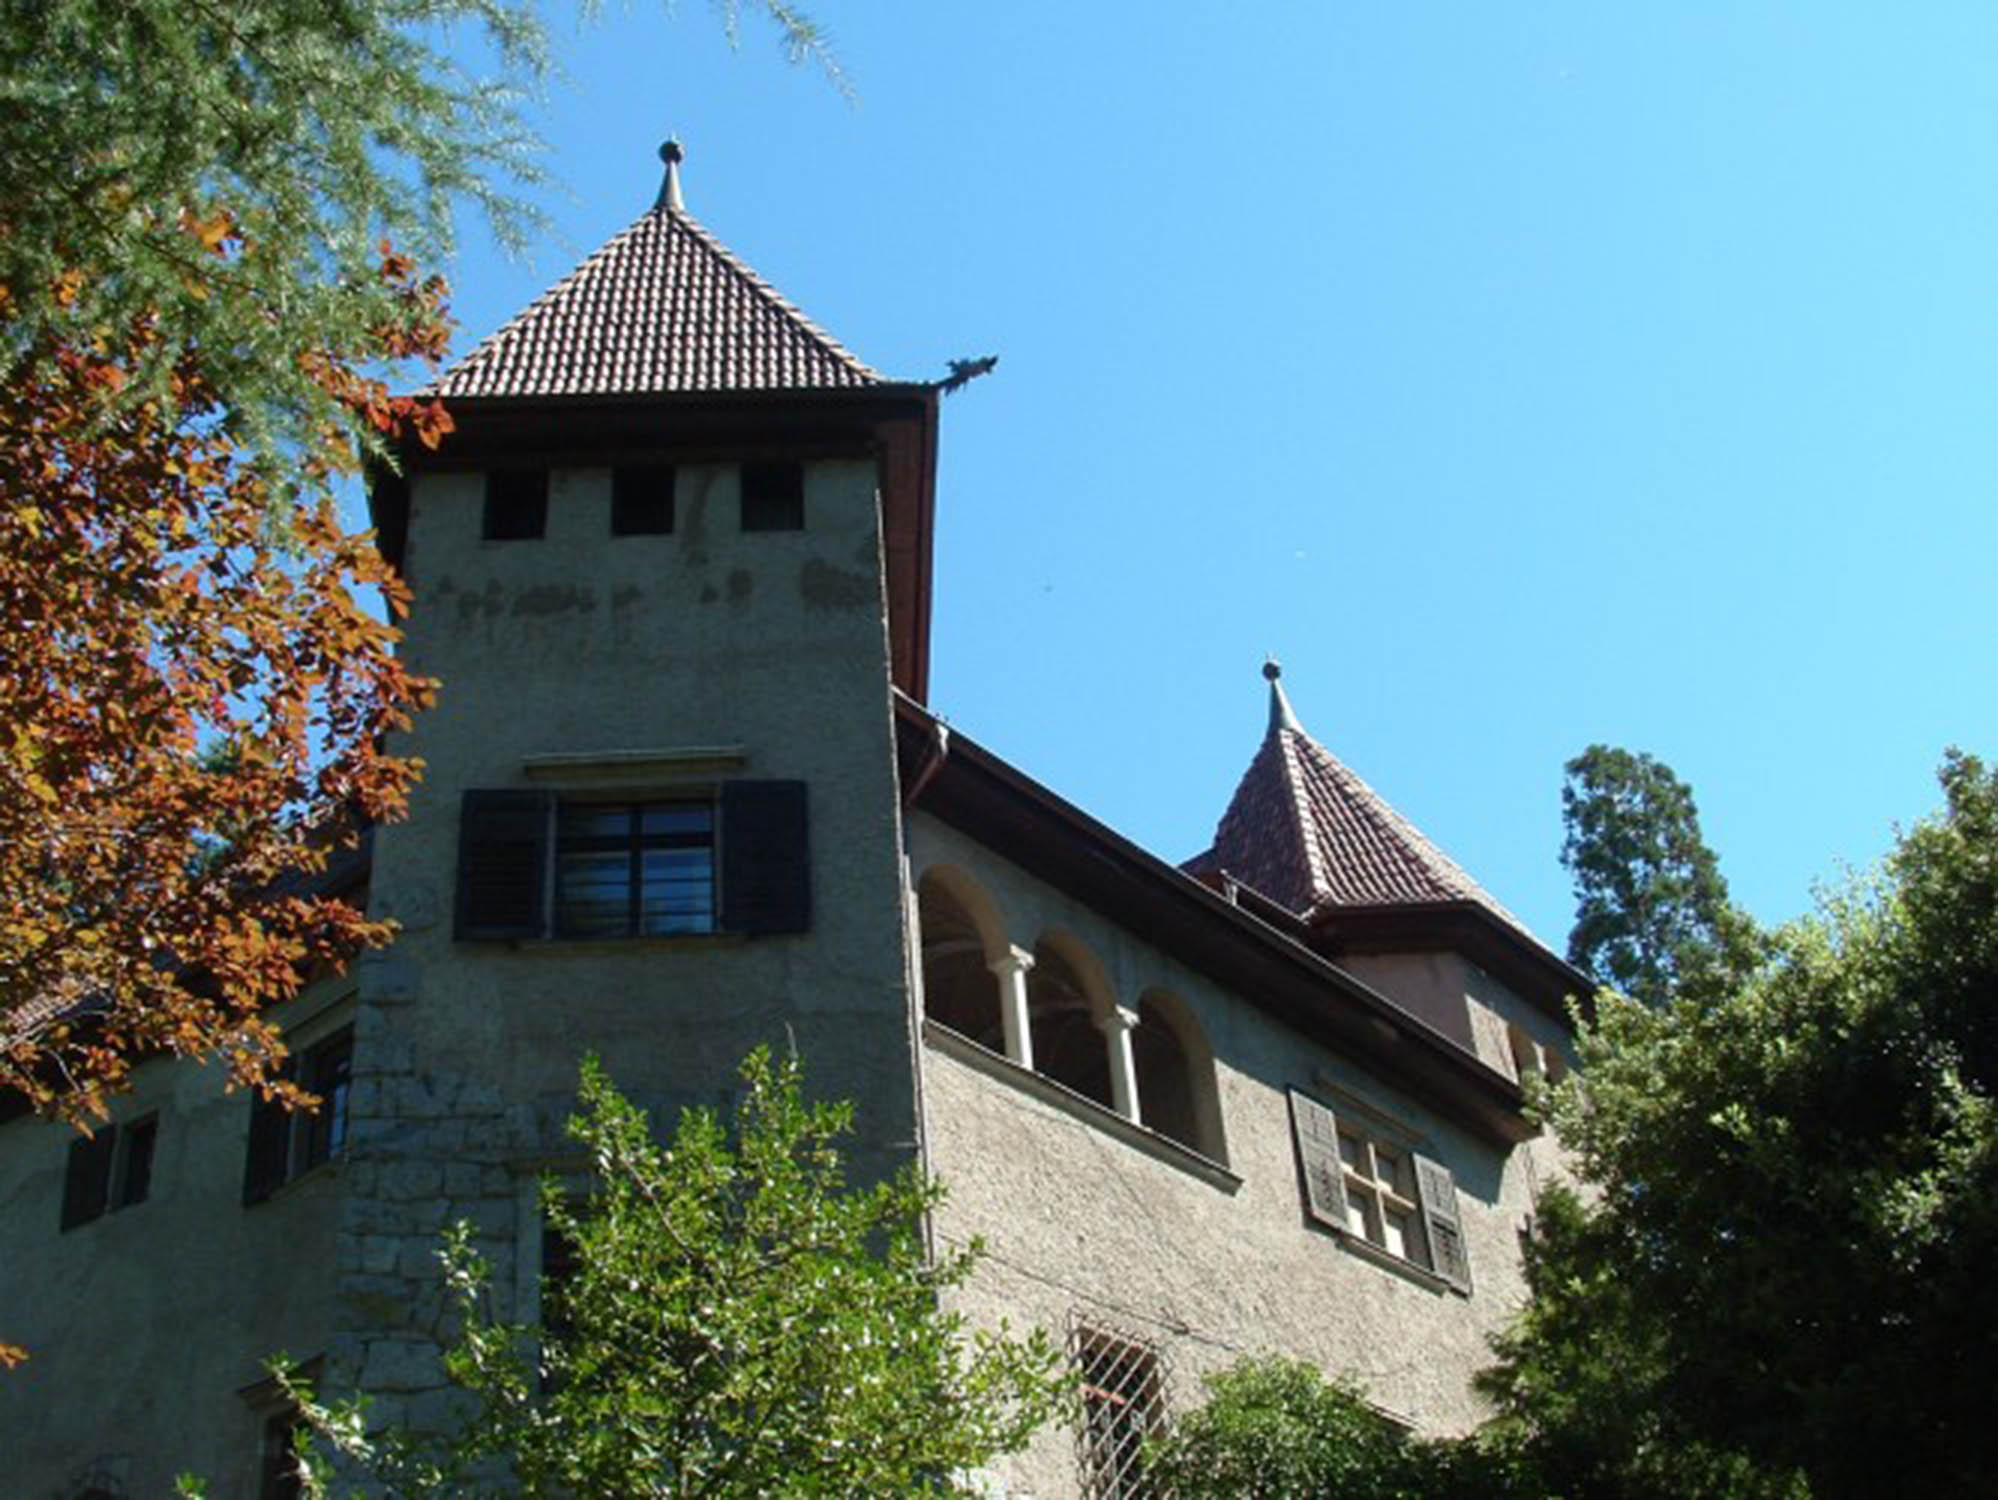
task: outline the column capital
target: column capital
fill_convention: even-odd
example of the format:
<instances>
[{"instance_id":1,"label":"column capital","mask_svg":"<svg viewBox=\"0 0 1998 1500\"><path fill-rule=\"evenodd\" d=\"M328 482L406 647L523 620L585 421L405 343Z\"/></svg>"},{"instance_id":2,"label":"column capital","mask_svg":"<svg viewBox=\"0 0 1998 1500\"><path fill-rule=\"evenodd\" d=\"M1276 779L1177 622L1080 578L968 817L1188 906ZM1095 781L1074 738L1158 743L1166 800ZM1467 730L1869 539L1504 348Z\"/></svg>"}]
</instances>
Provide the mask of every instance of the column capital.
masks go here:
<instances>
[{"instance_id":1,"label":"column capital","mask_svg":"<svg viewBox=\"0 0 1998 1500\"><path fill-rule=\"evenodd\" d=\"M1112 1004L1107 1011L1094 1017L1096 1026L1108 1035L1114 1035L1120 1032L1127 1033L1139 1026L1140 1016L1138 1011L1120 1004Z\"/></svg>"},{"instance_id":2,"label":"column capital","mask_svg":"<svg viewBox=\"0 0 1998 1500\"><path fill-rule=\"evenodd\" d=\"M1034 967L1035 961L1033 953L1016 945L1009 945L1004 953L989 962L987 966L990 971L1003 977L1015 973L1023 974Z\"/></svg>"}]
</instances>

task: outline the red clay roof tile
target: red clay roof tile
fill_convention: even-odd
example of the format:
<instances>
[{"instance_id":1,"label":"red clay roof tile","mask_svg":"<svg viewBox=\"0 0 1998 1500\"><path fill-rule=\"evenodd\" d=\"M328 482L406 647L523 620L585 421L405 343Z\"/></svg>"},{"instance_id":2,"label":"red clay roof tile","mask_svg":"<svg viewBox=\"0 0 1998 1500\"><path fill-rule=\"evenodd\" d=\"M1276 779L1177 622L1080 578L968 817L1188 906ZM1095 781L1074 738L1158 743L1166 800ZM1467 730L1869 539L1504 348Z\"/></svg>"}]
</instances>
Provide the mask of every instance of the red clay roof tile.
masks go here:
<instances>
[{"instance_id":1,"label":"red clay roof tile","mask_svg":"<svg viewBox=\"0 0 1998 1500\"><path fill-rule=\"evenodd\" d=\"M1467 900L1478 903L1534 942L1527 928L1365 783L1297 725L1274 680L1270 728L1219 824L1213 847L1191 862L1202 869L1218 869L1306 918L1329 909Z\"/></svg>"}]
</instances>

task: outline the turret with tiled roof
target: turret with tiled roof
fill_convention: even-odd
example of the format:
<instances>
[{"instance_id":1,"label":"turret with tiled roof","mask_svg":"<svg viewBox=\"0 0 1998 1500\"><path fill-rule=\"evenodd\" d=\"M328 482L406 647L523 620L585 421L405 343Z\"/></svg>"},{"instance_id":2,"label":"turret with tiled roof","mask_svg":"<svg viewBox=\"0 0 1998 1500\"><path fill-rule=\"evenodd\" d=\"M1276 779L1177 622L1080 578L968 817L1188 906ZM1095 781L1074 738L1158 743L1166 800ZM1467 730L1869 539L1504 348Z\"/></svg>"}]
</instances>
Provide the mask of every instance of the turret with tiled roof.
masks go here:
<instances>
[{"instance_id":1,"label":"turret with tiled roof","mask_svg":"<svg viewBox=\"0 0 1998 1500\"><path fill-rule=\"evenodd\" d=\"M1279 664L1271 659L1263 668L1271 696L1266 736L1219 823L1213 847L1193 863L1198 869L1221 872L1309 921L1338 910L1473 901L1531 940L1523 924L1363 781L1302 729L1283 689Z\"/></svg>"},{"instance_id":2,"label":"turret with tiled roof","mask_svg":"<svg viewBox=\"0 0 1998 1500\"><path fill-rule=\"evenodd\" d=\"M646 211L438 377L423 393L442 398L453 425L438 448L405 438L396 468L382 466L370 484L370 508L384 555L406 572L411 481L434 468L454 471L731 462L872 462L876 468L894 683L920 701L927 689L938 384L890 380L860 360L716 239L686 208L681 185L682 149L672 140L659 150L666 170Z\"/></svg>"},{"instance_id":3,"label":"turret with tiled roof","mask_svg":"<svg viewBox=\"0 0 1998 1500\"><path fill-rule=\"evenodd\" d=\"M667 170L654 206L440 376L429 392L447 399L670 395L822 390L872 386L886 383L729 251L685 210L679 183L680 145L672 140L660 149Z\"/></svg>"}]
</instances>

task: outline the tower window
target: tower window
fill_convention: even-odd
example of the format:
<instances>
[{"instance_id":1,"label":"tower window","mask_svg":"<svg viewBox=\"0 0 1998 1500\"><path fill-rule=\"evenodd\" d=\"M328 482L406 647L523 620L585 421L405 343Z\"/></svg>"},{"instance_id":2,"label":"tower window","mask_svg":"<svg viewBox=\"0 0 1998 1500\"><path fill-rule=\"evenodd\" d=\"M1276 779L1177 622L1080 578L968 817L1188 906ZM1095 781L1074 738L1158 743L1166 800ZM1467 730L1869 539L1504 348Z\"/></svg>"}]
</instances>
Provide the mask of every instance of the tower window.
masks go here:
<instances>
[{"instance_id":1,"label":"tower window","mask_svg":"<svg viewBox=\"0 0 1998 1500\"><path fill-rule=\"evenodd\" d=\"M544 468L513 468L488 471L486 475L483 533L486 540L539 540L545 533L548 498L548 471Z\"/></svg>"},{"instance_id":2,"label":"tower window","mask_svg":"<svg viewBox=\"0 0 1998 1500\"><path fill-rule=\"evenodd\" d=\"M665 802L625 805L569 804L558 812L555 930L564 937L603 937L708 933L715 930L714 808L708 802Z\"/></svg>"},{"instance_id":3,"label":"tower window","mask_svg":"<svg viewBox=\"0 0 1998 1500\"><path fill-rule=\"evenodd\" d=\"M675 520L675 470L670 464L618 466L613 472L611 531L614 536L655 535L672 533Z\"/></svg>"},{"instance_id":4,"label":"tower window","mask_svg":"<svg viewBox=\"0 0 1998 1500\"><path fill-rule=\"evenodd\" d=\"M745 532L800 530L804 525L803 465L796 462L744 463L741 468L741 530Z\"/></svg>"}]
</instances>

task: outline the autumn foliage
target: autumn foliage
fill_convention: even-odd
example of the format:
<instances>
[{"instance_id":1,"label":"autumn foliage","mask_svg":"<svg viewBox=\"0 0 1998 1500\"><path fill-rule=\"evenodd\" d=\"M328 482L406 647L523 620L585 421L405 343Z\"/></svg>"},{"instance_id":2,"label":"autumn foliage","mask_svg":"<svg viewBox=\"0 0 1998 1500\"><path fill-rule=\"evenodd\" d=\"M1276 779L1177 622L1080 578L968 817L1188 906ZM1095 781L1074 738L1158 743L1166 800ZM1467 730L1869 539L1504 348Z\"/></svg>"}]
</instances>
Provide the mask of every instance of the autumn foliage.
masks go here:
<instances>
[{"instance_id":1,"label":"autumn foliage","mask_svg":"<svg viewBox=\"0 0 1998 1500\"><path fill-rule=\"evenodd\" d=\"M161 395L133 382L154 351L149 325L49 340L0 387L0 1098L18 1092L40 1113L85 1124L146 1055L223 1056L237 1082L262 1081L277 1040L262 1014L312 974L389 935L317 877L372 824L400 814L419 765L384 748L433 691L398 662L390 617L403 611L406 591L366 536L341 527L329 481L357 464L356 430L435 440L449 422L434 404L397 397L355 370L358 360L442 354L442 287L384 248L379 271L400 315L357 347L314 352L305 373L347 413L284 473L236 437L230 404L205 380L198 355L180 355ZM226 214L184 217L195 254L228 258L242 247Z\"/></svg>"}]
</instances>

